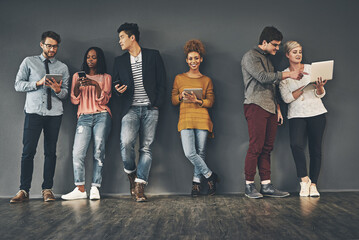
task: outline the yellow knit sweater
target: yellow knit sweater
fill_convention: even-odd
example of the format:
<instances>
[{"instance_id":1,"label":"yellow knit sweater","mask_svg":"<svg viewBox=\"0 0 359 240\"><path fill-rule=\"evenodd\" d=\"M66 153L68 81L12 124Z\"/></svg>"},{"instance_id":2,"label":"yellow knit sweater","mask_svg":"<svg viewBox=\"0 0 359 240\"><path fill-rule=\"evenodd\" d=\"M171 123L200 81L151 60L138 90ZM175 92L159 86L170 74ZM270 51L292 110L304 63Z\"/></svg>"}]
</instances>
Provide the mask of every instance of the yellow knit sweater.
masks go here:
<instances>
[{"instance_id":1,"label":"yellow knit sweater","mask_svg":"<svg viewBox=\"0 0 359 240\"><path fill-rule=\"evenodd\" d=\"M178 126L178 131L185 129L197 129L208 130L211 136L213 136L213 124L208 113L208 109L206 108L211 108L214 102L214 96L213 85L211 80L208 76L203 76L199 78L190 78L184 73L176 76L173 86L172 93L172 104L176 105L180 104L180 112ZM179 100L179 96L185 88L202 88L203 90L202 97L203 103L201 106L196 103L191 103L183 102Z\"/></svg>"}]
</instances>

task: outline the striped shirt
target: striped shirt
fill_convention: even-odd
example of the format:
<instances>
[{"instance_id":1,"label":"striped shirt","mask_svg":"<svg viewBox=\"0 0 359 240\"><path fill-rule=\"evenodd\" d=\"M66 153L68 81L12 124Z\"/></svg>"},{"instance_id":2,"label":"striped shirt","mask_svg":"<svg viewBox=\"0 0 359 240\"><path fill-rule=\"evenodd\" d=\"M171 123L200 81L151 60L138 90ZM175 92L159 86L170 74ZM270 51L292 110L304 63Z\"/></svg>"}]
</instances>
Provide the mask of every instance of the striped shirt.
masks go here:
<instances>
[{"instance_id":1,"label":"striped shirt","mask_svg":"<svg viewBox=\"0 0 359 240\"><path fill-rule=\"evenodd\" d=\"M143 84L142 65L142 53L140 52L138 56L134 57L135 56L130 55L131 66L134 83L134 93L132 105L135 106L144 106L151 105L150 101L148 97Z\"/></svg>"}]
</instances>

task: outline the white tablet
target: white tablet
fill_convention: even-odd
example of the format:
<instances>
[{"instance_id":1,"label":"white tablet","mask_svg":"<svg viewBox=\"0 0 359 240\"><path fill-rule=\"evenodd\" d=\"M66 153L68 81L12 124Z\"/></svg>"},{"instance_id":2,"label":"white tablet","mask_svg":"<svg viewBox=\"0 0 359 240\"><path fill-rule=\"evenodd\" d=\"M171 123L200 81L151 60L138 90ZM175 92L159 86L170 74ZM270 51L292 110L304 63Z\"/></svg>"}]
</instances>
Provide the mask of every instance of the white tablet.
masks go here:
<instances>
[{"instance_id":1,"label":"white tablet","mask_svg":"<svg viewBox=\"0 0 359 240\"><path fill-rule=\"evenodd\" d=\"M311 78L310 82L316 82L318 78L318 77L322 77L323 80L332 80L333 78L333 74L334 60L328 60L330 61L313 62L311 65L311 74L310 72Z\"/></svg>"}]
</instances>

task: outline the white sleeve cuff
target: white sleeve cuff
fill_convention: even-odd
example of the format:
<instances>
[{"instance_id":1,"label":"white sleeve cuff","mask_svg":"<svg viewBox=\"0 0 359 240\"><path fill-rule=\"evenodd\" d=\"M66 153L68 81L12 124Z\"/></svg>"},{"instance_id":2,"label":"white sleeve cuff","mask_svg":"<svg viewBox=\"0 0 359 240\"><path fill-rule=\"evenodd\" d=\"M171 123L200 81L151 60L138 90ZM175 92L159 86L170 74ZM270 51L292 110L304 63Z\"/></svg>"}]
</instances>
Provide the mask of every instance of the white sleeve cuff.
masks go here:
<instances>
[{"instance_id":1,"label":"white sleeve cuff","mask_svg":"<svg viewBox=\"0 0 359 240\"><path fill-rule=\"evenodd\" d=\"M324 91L322 94L318 95L317 93L317 89L314 89L314 93L316 97L320 98L324 97L324 96L326 93L325 88Z\"/></svg>"}]
</instances>

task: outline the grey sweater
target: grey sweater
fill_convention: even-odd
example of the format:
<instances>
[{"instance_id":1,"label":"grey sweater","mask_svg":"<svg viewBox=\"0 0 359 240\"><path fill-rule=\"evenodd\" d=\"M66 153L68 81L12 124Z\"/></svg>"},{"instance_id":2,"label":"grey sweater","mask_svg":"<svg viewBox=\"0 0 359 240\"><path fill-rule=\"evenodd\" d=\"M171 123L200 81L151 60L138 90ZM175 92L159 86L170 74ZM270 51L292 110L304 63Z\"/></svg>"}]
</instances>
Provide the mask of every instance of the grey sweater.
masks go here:
<instances>
[{"instance_id":1,"label":"grey sweater","mask_svg":"<svg viewBox=\"0 0 359 240\"><path fill-rule=\"evenodd\" d=\"M243 78L245 87L244 92L245 99L244 100L244 104L255 104L259 106L265 110L271 113L276 114L276 107L277 101L276 90L276 86L282 78L282 72L274 72L274 68L269 58L267 53L266 53L258 47L255 47L247 52L243 57L241 62Z\"/></svg>"}]
</instances>

